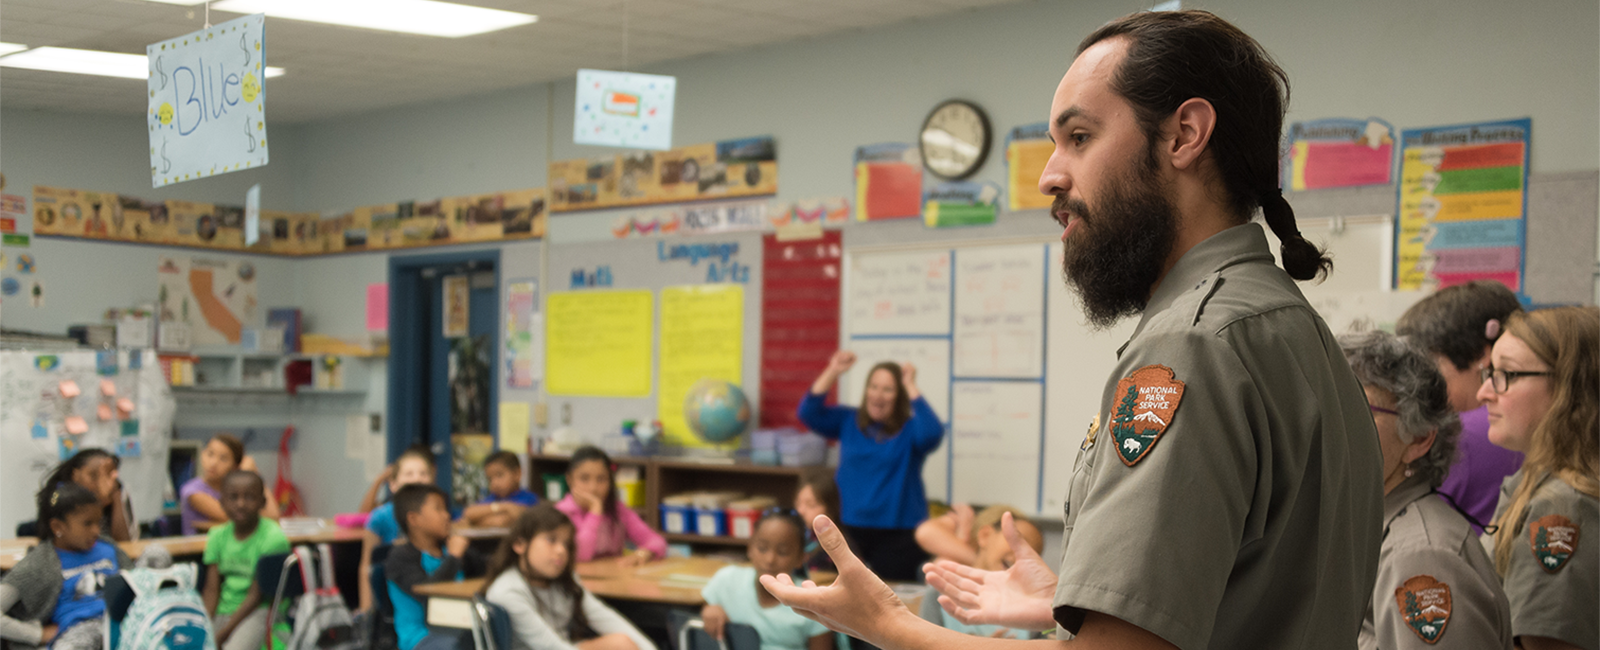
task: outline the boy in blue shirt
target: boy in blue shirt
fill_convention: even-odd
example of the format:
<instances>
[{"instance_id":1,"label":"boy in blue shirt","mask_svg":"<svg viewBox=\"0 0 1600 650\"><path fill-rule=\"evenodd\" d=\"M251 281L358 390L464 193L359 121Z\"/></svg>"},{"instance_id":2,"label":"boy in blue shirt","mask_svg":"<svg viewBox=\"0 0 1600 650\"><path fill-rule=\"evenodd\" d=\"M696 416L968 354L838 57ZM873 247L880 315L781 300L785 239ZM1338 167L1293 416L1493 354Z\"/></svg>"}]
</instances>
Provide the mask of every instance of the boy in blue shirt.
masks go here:
<instances>
[{"instance_id":1,"label":"boy in blue shirt","mask_svg":"<svg viewBox=\"0 0 1600 650\"><path fill-rule=\"evenodd\" d=\"M514 452L500 450L489 456L484 463L485 474L488 480L488 496L480 502L467 508L462 515L465 522L474 527L498 527L509 526L525 508L538 504L538 497L522 486L522 473L519 459Z\"/></svg>"},{"instance_id":2,"label":"boy in blue shirt","mask_svg":"<svg viewBox=\"0 0 1600 650\"><path fill-rule=\"evenodd\" d=\"M470 548L467 538L451 534L451 519L445 493L437 486L429 483L403 486L395 495L393 501L395 517L408 543L395 545L384 564L388 592L394 608L395 629L400 650L411 650L427 636L425 598L420 598L412 591L419 584L461 580L466 575L481 576L485 569L482 557Z\"/></svg>"}]
</instances>

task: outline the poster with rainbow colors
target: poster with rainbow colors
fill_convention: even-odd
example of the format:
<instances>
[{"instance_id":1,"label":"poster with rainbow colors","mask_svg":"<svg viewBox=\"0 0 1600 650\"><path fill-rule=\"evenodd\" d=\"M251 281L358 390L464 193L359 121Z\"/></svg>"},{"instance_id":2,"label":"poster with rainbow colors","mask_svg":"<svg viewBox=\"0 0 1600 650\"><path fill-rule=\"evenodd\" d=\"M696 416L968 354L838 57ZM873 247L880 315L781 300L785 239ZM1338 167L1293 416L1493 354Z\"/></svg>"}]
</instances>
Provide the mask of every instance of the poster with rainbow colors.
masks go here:
<instances>
[{"instance_id":1,"label":"poster with rainbow colors","mask_svg":"<svg viewBox=\"0 0 1600 650\"><path fill-rule=\"evenodd\" d=\"M1525 263L1527 187L1532 119L1513 120L1402 131L1396 227L1394 287L1399 290L1438 289L1478 279L1495 280L1520 293Z\"/></svg>"}]
</instances>

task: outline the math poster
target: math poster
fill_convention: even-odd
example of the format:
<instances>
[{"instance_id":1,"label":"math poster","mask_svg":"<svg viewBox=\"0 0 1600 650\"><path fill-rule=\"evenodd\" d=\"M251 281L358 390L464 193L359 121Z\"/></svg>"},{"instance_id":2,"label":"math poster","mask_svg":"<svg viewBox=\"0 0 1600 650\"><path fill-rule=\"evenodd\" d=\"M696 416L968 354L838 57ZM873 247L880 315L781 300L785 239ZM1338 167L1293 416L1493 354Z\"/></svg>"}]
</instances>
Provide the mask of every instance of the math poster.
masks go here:
<instances>
[{"instance_id":1,"label":"math poster","mask_svg":"<svg viewBox=\"0 0 1600 650\"><path fill-rule=\"evenodd\" d=\"M545 373L548 394L555 395L614 397L648 397L651 392L651 364L654 345L654 294L648 290L593 290L577 292L556 292L548 295L546 336Z\"/></svg>"},{"instance_id":2,"label":"math poster","mask_svg":"<svg viewBox=\"0 0 1600 650\"><path fill-rule=\"evenodd\" d=\"M1531 119L1525 119L1403 131L1401 139L1401 159L1396 228L1396 290L1438 289L1478 279L1495 280L1520 293L1525 260L1528 163L1530 159Z\"/></svg>"},{"instance_id":3,"label":"math poster","mask_svg":"<svg viewBox=\"0 0 1600 650\"><path fill-rule=\"evenodd\" d=\"M1373 185L1386 185L1392 182L1394 135L1392 125L1372 117L1367 120L1331 119L1295 123L1290 126L1288 137L1289 144L1282 167L1283 176L1281 187L1286 190L1297 191Z\"/></svg>"},{"instance_id":4,"label":"math poster","mask_svg":"<svg viewBox=\"0 0 1600 650\"><path fill-rule=\"evenodd\" d=\"M146 47L149 64L147 121L149 134L152 186L156 187L269 164L264 107L266 68L264 64L264 13L230 21Z\"/></svg>"},{"instance_id":5,"label":"math poster","mask_svg":"<svg viewBox=\"0 0 1600 650\"><path fill-rule=\"evenodd\" d=\"M1055 146L1049 137L1047 123L1040 123L1016 127L1008 133L1006 144L1007 207L1009 211L1033 209L1046 209L1052 206L1053 197L1039 191L1038 184Z\"/></svg>"}]
</instances>

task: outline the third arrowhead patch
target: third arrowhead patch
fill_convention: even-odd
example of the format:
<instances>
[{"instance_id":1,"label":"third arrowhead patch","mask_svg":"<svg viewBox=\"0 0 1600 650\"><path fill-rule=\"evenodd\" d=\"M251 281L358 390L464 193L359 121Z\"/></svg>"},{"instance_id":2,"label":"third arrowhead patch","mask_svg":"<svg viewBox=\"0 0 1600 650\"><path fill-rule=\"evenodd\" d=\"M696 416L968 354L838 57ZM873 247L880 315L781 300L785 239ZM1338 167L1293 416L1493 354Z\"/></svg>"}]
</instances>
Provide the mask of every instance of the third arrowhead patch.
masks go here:
<instances>
[{"instance_id":1,"label":"third arrowhead patch","mask_svg":"<svg viewBox=\"0 0 1600 650\"><path fill-rule=\"evenodd\" d=\"M1185 390L1184 382L1176 380L1172 369L1162 365L1150 365L1138 369L1118 382L1114 396L1117 401L1110 428L1120 457L1124 464L1131 467L1144 458L1169 426Z\"/></svg>"},{"instance_id":2,"label":"third arrowhead patch","mask_svg":"<svg viewBox=\"0 0 1600 650\"><path fill-rule=\"evenodd\" d=\"M1579 526L1566 517L1558 514L1553 514L1536 519L1530 526L1529 538L1531 549L1542 569L1549 573L1556 573L1570 560L1577 546L1581 531Z\"/></svg>"}]
</instances>

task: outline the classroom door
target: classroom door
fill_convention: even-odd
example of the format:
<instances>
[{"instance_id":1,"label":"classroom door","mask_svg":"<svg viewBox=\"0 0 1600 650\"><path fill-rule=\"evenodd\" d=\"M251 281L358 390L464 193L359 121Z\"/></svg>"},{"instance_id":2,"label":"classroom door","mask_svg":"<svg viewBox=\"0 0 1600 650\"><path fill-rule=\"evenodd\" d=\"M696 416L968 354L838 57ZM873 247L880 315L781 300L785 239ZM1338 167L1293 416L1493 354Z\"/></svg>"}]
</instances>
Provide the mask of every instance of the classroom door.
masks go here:
<instances>
[{"instance_id":1,"label":"classroom door","mask_svg":"<svg viewBox=\"0 0 1600 650\"><path fill-rule=\"evenodd\" d=\"M494 448L493 433L497 427L495 370L498 366L498 251L485 251L451 256L420 256L391 260L391 348L389 409L391 422L388 455L391 461L409 446L421 443L429 447L439 465L438 484L451 494L458 505L476 496L476 487L482 484L481 458Z\"/></svg>"}]
</instances>

